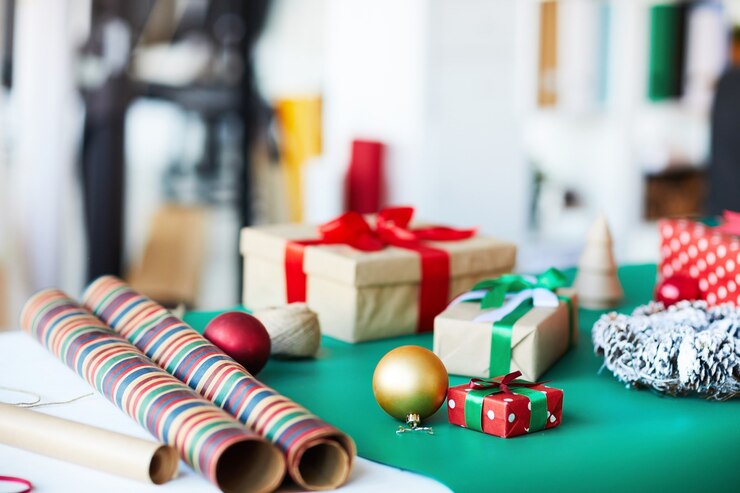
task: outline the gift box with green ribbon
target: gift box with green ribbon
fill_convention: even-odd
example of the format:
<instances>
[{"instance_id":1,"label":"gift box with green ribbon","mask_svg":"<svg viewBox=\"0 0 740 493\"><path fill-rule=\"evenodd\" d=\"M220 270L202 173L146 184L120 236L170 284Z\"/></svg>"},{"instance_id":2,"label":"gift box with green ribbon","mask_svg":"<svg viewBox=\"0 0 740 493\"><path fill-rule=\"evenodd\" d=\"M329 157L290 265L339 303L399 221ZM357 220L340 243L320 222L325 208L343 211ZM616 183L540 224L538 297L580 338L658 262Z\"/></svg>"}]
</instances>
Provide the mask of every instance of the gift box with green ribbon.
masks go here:
<instances>
[{"instance_id":1,"label":"gift box with green ribbon","mask_svg":"<svg viewBox=\"0 0 740 493\"><path fill-rule=\"evenodd\" d=\"M472 379L470 383L452 387L448 391L448 417L451 424L506 438L538 431L560 425L562 415L563 390L548 387L540 383L517 379L521 374L518 370L504 376L491 379Z\"/></svg>"},{"instance_id":2,"label":"gift box with green ribbon","mask_svg":"<svg viewBox=\"0 0 740 493\"><path fill-rule=\"evenodd\" d=\"M566 277L556 269L551 269L538 276L508 274L480 282L470 291L459 296L434 321L434 352L439 356L450 374L486 378L519 370L526 379L535 380L556 362L577 340L577 298L574 290L566 288Z\"/></svg>"}]
</instances>

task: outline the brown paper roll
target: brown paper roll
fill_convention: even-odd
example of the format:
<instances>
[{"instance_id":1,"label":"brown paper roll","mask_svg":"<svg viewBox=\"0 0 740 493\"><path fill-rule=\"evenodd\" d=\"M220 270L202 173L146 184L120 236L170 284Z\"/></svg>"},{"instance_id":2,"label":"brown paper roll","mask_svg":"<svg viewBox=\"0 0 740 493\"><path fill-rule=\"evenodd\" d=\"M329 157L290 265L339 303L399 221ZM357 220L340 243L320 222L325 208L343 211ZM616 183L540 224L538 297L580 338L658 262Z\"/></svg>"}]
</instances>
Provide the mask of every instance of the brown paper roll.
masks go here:
<instances>
[{"instance_id":1,"label":"brown paper roll","mask_svg":"<svg viewBox=\"0 0 740 493\"><path fill-rule=\"evenodd\" d=\"M0 404L0 443L8 445L106 472L141 481L162 484L172 479L177 472L179 459L177 451L171 447L147 440L137 438L111 431L5 404Z\"/></svg>"},{"instance_id":2,"label":"brown paper roll","mask_svg":"<svg viewBox=\"0 0 740 493\"><path fill-rule=\"evenodd\" d=\"M320 438L307 443L300 452L300 458L289 466L289 473L296 483L305 488L316 490L325 490L334 489L346 482L351 471L352 463L352 456L346 451L350 450L354 451L354 443L342 436L338 435L330 438Z\"/></svg>"}]
</instances>

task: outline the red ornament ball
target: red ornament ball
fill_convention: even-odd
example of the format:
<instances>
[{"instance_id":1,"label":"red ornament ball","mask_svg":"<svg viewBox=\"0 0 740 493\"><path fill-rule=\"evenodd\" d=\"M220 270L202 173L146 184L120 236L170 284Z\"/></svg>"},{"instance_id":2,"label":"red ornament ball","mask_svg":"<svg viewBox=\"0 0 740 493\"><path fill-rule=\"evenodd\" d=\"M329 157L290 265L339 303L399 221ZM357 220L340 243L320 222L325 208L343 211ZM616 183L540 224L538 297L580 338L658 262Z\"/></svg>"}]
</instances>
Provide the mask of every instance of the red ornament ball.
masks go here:
<instances>
[{"instance_id":1,"label":"red ornament ball","mask_svg":"<svg viewBox=\"0 0 740 493\"><path fill-rule=\"evenodd\" d=\"M655 292L655 300L661 302L667 307L683 300L694 300L698 299L700 295L698 281L690 276L680 274L676 274L660 281L656 287Z\"/></svg>"},{"instance_id":2,"label":"red ornament ball","mask_svg":"<svg viewBox=\"0 0 740 493\"><path fill-rule=\"evenodd\" d=\"M265 366L271 350L271 342L269 334L263 324L255 317L243 312L226 312L214 318L205 328L204 337L218 347L234 360L242 365L250 374L255 375Z\"/></svg>"}]
</instances>

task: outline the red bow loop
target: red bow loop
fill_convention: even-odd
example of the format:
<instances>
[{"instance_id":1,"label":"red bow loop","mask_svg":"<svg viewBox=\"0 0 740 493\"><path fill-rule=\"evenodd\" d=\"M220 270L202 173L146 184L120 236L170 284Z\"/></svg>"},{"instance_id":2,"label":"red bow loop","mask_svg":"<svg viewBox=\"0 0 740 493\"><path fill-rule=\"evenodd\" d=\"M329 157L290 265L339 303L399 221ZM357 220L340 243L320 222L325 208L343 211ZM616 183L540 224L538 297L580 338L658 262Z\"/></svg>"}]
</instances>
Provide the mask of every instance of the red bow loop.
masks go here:
<instances>
[{"instance_id":1,"label":"red bow loop","mask_svg":"<svg viewBox=\"0 0 740 493\"><path fill-rule=\"evenodd\" d=\"M410 223L414 213L414 207L402 206L404 207L397 207L385 208L378 212L376 224L378 229L388 228L396 226L406 229Z\"/></svg>"},{"instance_id":2,"label":"red bow loop","mask_svg":"<svg viewBox=\"0 0 740 493\"><path fill-rule=\"evenodd\" d=\"M356 212L347 212L336 218L319 226L319 231L324 242L335 244L347 244L361 251L377 251L383 249L386 245L380 240L362 215Z\"/></svg>"},{"instance_id":3,"label":"red bow loop","mask_svg":"<svg viewBox=\"0 0 740 493\"><path fill-rule=\"evenodd\" d=\"M441 226L432 226L434 227L420 228L414 230L416 238L423 241L456 241L471 238L477 233L477 228L459 229Z\"/></svg>"},{"instance_id":4,"label":"red bow loop","mask_svg":"<svg viewBox=\"0 0 740 493\"><path fill-rule=\"evenodd\" d=\"M379 237L389 244L398 246L402 246L423 241L457 241L469 238L476 234L476 229L459 229L443 226L435 226L416 228L409 227L415 209L411 207L397 207L384 209L378 213L376 224L376 230Z\"/></svg>"}]
</instances>

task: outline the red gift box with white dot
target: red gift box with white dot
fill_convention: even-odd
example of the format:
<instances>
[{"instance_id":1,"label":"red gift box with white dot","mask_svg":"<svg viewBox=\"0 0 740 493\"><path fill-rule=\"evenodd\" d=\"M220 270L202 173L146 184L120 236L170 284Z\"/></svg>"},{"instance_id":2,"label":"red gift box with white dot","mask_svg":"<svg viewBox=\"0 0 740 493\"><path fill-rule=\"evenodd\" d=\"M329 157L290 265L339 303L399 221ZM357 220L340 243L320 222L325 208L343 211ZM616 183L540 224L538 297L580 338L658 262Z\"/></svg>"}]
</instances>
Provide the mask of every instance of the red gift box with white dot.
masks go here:
<instances>
[{"instance_id":1,"label":"red gift box with white dot","mask_svg":"<svg viewBox=\"0 0 740 493\"><path fill-rule=\"evenodd\" d=\"M683 274L698 280L699 297L711 305L726 303L740 304L740 239L736 236L722 232L698 222L684 219L668 219L659 221L658 225L661 239L660 254L661 258L658 269L659 278L667 278L677 274Z\"/></svg>"},{"instance_id":2,"label":"red gift box with white dot","mask_svg":"<svg viewBox=\"0 0 740 493\"><path fill-rule=\"evenodd\" d=\"M529 429L531 410L530 399L523 395L499 392L486 396L483 400L483 407L481 419L482 430L484 433L506 438L529 433ZM467 393L470 389L468 384L449 387L447 405L449 423L466 428L465 408ZM535 384L531 389L545 393L547 402L547 418L545 430L560 425L562 414L563 390Z\"/></svg>"}]
</instances>

